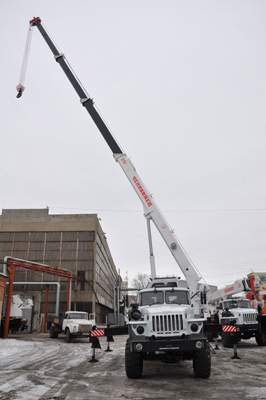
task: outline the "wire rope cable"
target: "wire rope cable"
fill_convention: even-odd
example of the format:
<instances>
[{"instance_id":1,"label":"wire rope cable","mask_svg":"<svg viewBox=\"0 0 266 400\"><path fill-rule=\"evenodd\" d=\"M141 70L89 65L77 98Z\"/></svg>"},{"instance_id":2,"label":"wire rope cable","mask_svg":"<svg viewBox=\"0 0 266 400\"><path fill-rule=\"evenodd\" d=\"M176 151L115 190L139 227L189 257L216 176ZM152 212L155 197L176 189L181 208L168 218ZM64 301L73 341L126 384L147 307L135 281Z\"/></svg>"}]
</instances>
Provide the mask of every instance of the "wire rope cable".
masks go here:
<instances>
[{"instance_id":1,"label":"wire rope cable","mask_svg":"<svg viewBox=\"0 0 266 400\"><path fill-rule=\"evenodd\" d=\"M19 78L19 82L16 88L18 92L18 93L17 97L21 97L23 90L24 92L25 86L25 80L27 67L29 56L30 47L31 43L33 30L31 25L29 25L26 41L26 43L23 57L21 69Z\"/></svg>"}]
</instances>

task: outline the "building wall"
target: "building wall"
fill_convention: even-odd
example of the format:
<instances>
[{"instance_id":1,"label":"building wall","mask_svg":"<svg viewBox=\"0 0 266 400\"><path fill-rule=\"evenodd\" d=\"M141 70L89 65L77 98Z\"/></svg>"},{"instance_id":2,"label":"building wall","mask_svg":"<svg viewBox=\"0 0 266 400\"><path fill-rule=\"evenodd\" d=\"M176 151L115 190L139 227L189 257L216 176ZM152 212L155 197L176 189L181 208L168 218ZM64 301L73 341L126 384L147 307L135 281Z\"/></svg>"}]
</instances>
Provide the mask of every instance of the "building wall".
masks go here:
<instances>
[{"instance_id":1,"label":"building wall","mask_svg":"<svg viewBox=\"0 0 266 400\"><path fill-rule=\"evenodd\" d=\"M81 311L96 312L98 321L104 324L106 315L113 307L113 287L117 285L118 275L105 237L96 214L54 215L49 215L48 209L42 210L3 210L0 219L0 260L3 260L5 256L9 256L40 263L51 265L68 270L80 277L83 281L72 281L72 308ZM15 271L15 282L60 282L61 287L60 302L60 312L66 311L67 293L67 280L57 276L30 270L18 267ZM34 296L36 300L36 305L34 309L36 326L40 325L44 311L45 291L45 285L34 287L26 284L13 286L16 292ZM49 286L48 312L54 312L56 296L55 286Z\"/></svg>"}]
</instances>

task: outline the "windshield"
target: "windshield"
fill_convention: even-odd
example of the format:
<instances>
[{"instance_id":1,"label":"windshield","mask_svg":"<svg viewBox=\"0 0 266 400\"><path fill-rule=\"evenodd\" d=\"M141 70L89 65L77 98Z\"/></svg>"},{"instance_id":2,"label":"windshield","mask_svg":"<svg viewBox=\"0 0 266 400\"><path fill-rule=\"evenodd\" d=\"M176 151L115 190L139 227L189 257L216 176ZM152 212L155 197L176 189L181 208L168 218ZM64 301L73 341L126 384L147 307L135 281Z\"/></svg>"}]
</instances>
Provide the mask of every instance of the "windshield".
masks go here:
<instances>
[{"instance_id":1,"label":"windshield","mask_svg":"<svg viewBox=\"0 0 266 400\"><path fill-rule=\"evenodd\" d=\"M165 304L163 303L170 304L189 304L189 299L188 292L184 290L185 291L181 291L167 290L168 291L143 292L140 296L140 305L142 306L158 304Z\"/></svg>"},{"instance_id":2,"label":"windshield","mask_svg":"<svg viewBox=\"0 0 266 400\"><path fill-rule=\"evenodd\" d=\"M251 305L250 301L248 300L238 300L238 307L241 308L252 308Z\"/></svg>"},{"instance_id":3,"label":"windshield","mask_svg":"<svg viewBox=\"0 0 266 400\"><path fill-rule=\"evenodd\" d=\"M231 309L234 308L252 308L249 300L242 299L240 300L232 300L224 301L224 306L225 310L227 308Z\"/></svg>"},{"instance_id":4,"label":"windshield","mask_svg":"<svg viewBox=\"0 0 266 400\"><path fill-rule=\"evenodd\" d=\"M165 298L166 303L169 304L189 304L188 292L186 291L166 291Z\"/></svg>"},{"instance_id":5,"label":"windshield","mask_svg":"<svg viewBox=\"0 0 266 400\"><path fill-rule=\"evenodd\" d=\"M86 313L82 314L84 313L71 313L69 314L68 315L68 319L83 319L88 320L88 314Z\"/></svg>"},{"instance_id":6,"label":"windshield","mask_svg":"<svg viewBox=\"0 0 266 400\"><path fill-rule=\"evenodd\" d=\"M227 309L238 308L238 304L236 300L227 300L229 301L224 301L224 308Z\"/></svg>"},{"instance_id":7,"label":"windshield","mask_svg":"<svg viewBox=\"0 0 266 400\"><path fill-rule=\"evenodd\" d=\"M140 304L140 305L144 306L147 305L159 304L163 304L164 302L164 296L163 291L159 291L155 292L147 292L141 293Z\"/></svg>"}]
</instances>

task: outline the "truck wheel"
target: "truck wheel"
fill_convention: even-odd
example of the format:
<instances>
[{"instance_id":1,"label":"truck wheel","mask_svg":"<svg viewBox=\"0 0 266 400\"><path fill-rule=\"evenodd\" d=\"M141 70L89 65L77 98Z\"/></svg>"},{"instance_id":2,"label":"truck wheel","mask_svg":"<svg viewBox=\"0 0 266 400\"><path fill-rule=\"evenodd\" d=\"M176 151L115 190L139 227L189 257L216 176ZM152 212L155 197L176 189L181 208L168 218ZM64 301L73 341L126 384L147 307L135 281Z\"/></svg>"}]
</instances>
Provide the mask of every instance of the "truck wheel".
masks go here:
<instances>
[{"instance_id":1,"label":"truck wheel","mask_svg":"<svg viewBox=\"0 0 266 400\"><path fill-rule=\"evenodd\" d=\"M214 338L212 333L210 332L205 332L205 334L207 338L208 342L214 342Z\"/></svg>"},{"instance_id":2,"label":"truck wheel","mask_svg":"<svg viewBox=\"0 0 266 400\"><path fill-rule=\"evenodd\" d=\"M255 338L258 345L259 346L266 346L266 337L265 333L263 336L260 332L259 334L256 334Z\"/></svg>"},{"instance_id":3,"label":"truck wheel","mask_svg":"<svg viewBox=\"0 0 266 400\"><path fill-rule=\"evenodd\" d=\"M130 343L128 339L126 344L125 351L125 366L127 377L133 379L141 378L143 369L143 360L140 354L138 353L134 353L130 351Z\"/></svg>"},{"instance_id":4,"label":"truck wheel","mask_svg":"<svg viewBox=\"0 0 266 400\"><path fill-rule=\"evenodd\" d=\"M195 377L200 378L207 378L210 376L211 370L211 359L210 350L211 349L207 348L206 349L194 351L193 358L193 365L194 373Z\"/></svg>"},{"instance_id":5,"label":"truck wheel","mask_svg":"<svg viewBox=\"0 0 266 400\"><path fill-rule=\"evenodd\" d=\"M72 336L68 328L66 331L66 339L67 343L70 343L72 338Z\"/></svg>"},{"instance_id":6,"label":"truck wheel","mask_svg":"<svg viewBox=\"0 0 266 400\"><path fill-rule=\"evenodd\" d=\"M54 326L51 326L49 330L49 337L52 338L56 338L58 337L58 333L56 331Z\"/></svg>"}]
</instances>

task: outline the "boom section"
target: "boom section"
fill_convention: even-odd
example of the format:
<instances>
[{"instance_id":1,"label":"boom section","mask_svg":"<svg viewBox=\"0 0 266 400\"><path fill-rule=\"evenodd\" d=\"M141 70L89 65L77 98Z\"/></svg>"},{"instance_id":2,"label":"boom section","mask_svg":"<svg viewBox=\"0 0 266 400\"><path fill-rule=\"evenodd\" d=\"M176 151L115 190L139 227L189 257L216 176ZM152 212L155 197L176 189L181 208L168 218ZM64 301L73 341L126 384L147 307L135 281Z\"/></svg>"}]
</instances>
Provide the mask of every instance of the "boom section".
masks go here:
<instances>
[{"instance_id":1,"label":"boom section","mask_svg":"<svg viewBox=\"0 0 266 400\"><path fill-rule=\"evenodd\" d=\"M132 163L129 159L123 152L103 120L94 106L93 100L88 95L71 68L64 55L59 51L43 26L40 18L35 18L29 23L33 26L36 26L54 55L55 59L61 67L78 95L82 104L87 110L109 147L113 153L115 159L119 164L126 175L132 186L142 203L145 211L145 217L152 220L165 242L187 280L188 285L192 296L199 290L198 283L201 278L184 250L157 206L151 194L145 186L138 175Z\"/></svg>"},{"instance_id":2,"label":"boom section","mask_svg":"<svg viewBox=\"0 0 266 400\"><path fill-rule=\"evenodd\" d=\"M242 292L251 292L251 288L248 280L246 279L241 279L236 281L230 285L226 285L226 286L216 291L209 294L208 303L213 305L220 301L222 299L230 298L232 296L236 294L238 294Z\"/></svg>"},{"instance_id":3,"label":"boom section","mask_svg":"<svg viewBox=\"0 0 266 400\"><path fill-rule=\"evenodd\" d=\"M194 266L177 238L156 203L152 195L142 181L131 161L125 154L119 155L114 154L114 157L121 167L139 198L143 205L145 218L152 220L166 244L181 270L186 278L192 297L199 289L197 284L201 278L198 274Z\"/></svg>"},{"instance_id":4,"label":"boom section","mask_svg":"<svg viewBox=\"0 0 266 400\"><path fill-rule=\"evenodd\" d=\"M54 43L43 26L40 18L35 18L29 23L33 26L36 26L51 50L54 55L55 59L61 67L67 77L78 95L82 104L87 110L93 120L113 153L122 153L122 151L116 141L115 141L108 128L94 106L93 101L88 95L76 76L72 70L64 55L59 51Z\"/></svg>"}]
</instances>

